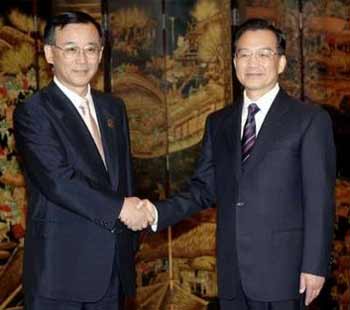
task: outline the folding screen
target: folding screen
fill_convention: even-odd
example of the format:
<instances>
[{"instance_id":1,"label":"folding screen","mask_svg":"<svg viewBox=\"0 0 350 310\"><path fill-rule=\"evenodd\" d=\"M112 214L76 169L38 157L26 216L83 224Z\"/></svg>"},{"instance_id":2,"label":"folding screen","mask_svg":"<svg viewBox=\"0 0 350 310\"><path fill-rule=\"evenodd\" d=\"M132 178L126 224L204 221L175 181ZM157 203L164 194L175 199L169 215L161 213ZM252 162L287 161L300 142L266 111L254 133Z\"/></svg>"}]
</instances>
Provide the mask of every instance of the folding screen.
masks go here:
<instances>
[{"instance_id":1,"label":"folding screen","mask_svg":"<svg viewBox=\"0 0 350 310\"><path fill-rule=\"evenodd\" d=\"M230 1L222 0L193 0L181 1L169 0L163 1L150 0L146 1L109 1L110 25L110 33L113 39L112 52L112 91L126 102L128 112L137 184L137 194L156 200L167 197L171 193L179 190L188 179L193 170L203 132L204 124L207 115L232 101L231 88L232 83L230 33ZM157 309L169 304L177 305L178 309L201 309L207 303L203 300L216 297L215 250L215 213L211 210L199 215L174 227L173 233L171 266L174 272L175 287L172 295L169 291L169 278L168 241L166 233L145 236L138 259L138 281L139 291L138 300L144 309Z\"/></svg>"}]
</instances>

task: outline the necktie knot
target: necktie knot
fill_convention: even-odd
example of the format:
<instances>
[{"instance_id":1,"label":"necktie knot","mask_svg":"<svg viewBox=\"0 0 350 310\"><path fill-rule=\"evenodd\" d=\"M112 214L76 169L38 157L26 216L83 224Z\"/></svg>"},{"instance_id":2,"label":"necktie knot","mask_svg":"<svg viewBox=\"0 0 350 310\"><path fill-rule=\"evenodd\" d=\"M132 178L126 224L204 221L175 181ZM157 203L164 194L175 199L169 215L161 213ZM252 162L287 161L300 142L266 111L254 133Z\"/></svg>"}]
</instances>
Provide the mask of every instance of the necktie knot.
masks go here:
<instances>
[{"instance_id":1,"label":"necktie knot","mask_svg":"<svg viewBox=\"0 0 350 310\"><path fill-rule=\"evenodd\" d=\"M248 110L248 115L253 117L258 111L260 111L259 107L256 105L258 104L252 103L250 105L249 103Z\"/></svg>"},{"instance_id":2,"label":"necktie knot","mask_svg":"<svg viewBox=\"0 0 350 310\"><path fill-rule=\"evenodd\" d=\"M89 102L87 99L84 98L83 97L79 106L80 110L81 110L83 115L86 116L88 115L86 114L90 111Z\"/></svg>"}]
</instances>

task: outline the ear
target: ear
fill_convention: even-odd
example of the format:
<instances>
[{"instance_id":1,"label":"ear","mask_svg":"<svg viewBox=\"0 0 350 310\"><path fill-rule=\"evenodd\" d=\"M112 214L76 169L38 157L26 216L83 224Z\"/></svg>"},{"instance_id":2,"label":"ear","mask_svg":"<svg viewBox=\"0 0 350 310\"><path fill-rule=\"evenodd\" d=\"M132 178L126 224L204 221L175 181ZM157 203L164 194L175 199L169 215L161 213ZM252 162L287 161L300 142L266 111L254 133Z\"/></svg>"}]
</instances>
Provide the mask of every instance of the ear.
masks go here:
<instances>
[{"instance_id":1,"label":"ear","mask_svg":"<svg viewBox=\"0 0 350 310\"><path fill-rule=\"evenodd\" d=\"M52 64L53 64L54 61L53 60L54 56L53 58L53 53L52 46L48 45L44 45L44 50L45 58L47 62L47 63Z\"/></svg>"},{"instance_id":2,"label":"ear","mask_svg":"<svg viewBox=\"0 0 350 310\"><path fill-rule=\"evenodd\" d=\"M102 46L100 51L99 58L99 62L100 64L103 54L104 47Z\"/></svg>"},{"instance_id":3,"label":"ear","mask_svg":"<svg viewBox=\"0 0 350 310\"><path fill-rule=\"evenodd\" d=\"M233 61L234 66L236 69L236 58L234 56Z\"/></svg>"},{"instance_id":4,"label":"ear","mask_svg":"<svg viewBox=\"0 0 350 310\"><path fill-rule=\"evenodd\" d=\"M287 62L286 57L285 55L281 55L279 59L278 68L278 73L281 74L285 69Z\"/></svg>"}]
</instances>

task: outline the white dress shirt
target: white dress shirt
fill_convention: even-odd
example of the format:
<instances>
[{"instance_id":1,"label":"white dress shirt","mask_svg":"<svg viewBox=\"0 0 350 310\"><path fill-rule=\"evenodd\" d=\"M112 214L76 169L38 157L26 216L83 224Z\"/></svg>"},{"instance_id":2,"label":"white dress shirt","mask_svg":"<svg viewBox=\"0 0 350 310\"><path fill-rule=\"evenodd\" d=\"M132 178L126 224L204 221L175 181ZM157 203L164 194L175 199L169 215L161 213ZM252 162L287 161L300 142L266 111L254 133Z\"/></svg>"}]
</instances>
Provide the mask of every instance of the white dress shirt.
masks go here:
<instances>
[{"instance_id":1,"label":"white dress shirt","mask_svg":"<svg viewBox=\"0 0 350 310\"><path fill-rule=\"evenodd\" d=\"M242 111L241 128L241 137L242 139L244 127L248 114L248 108L249 104L254 103L258 106L260 110L255 114L256 132L256 136L258 136L258 134L264 121L267 114L280 88L278 83L276 83L276 85L269 91L257 100L251 100L247 95L245 90L244 93L244 98Z\"/></svg>"}]
</instances>

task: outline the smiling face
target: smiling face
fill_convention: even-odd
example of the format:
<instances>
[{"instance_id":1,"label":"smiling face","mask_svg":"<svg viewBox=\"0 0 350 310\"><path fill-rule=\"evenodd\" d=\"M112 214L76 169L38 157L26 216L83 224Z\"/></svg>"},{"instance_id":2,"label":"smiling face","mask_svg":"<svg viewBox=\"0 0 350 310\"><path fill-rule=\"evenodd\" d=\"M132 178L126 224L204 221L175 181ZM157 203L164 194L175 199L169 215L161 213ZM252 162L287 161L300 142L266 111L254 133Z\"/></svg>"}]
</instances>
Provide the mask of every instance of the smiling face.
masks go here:
<instances>
[{"instance_id":1,"label":"smiling face","mask_svg":"<svg viewBox=\"0 0 350 310\"><path fill-rule=\"evenodd\" d=\"M85 24L81 23L69 24L60 29L61 28L56 28L55 33L55 45L45 45L44 49L47 62L53 65L56 78L64 85L71 90L82 96L86 94L89 83L97 71L102 55L101 39L95 26L89 23ZM65 51L71 50L78 47L80 50L74 57ZM94 55L88 54L89 49L98 47L98 52Z\"/></svg>"},{"instance_id":2,"label":"smiling face","mask_svg":"<svg viewBox=\"0 0 350 310\"><path fill-rule=\"evenodd\" d=\"M261 97L274 87L278 81L279 74L283 72L286 65L286 59L284 55L279 55L277 49L277 39L274 33L269 30L248 30L239 38L236 44L236 53L234 61L237 77L240 82L245 88L247 95L250 99L255 100ZM261 51L271 50L270 57L262 57L264 56ZM248 57L238 57L240 51L245 51L244 55L251 55Z\"/></svg>"}]
</instances>

